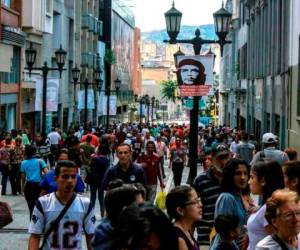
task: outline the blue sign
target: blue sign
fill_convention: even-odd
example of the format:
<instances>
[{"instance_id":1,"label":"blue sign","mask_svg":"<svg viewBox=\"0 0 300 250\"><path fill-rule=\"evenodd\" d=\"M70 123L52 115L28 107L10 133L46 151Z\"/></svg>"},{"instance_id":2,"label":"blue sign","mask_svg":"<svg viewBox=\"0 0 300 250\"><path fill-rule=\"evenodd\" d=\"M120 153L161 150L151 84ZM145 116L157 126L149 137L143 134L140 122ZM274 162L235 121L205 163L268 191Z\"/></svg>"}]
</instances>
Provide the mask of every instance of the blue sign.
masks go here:
<instances>
[{"instance_id":1,"label":"blue sign","mask_svg":"<svg viewBox=\"0 0 300 250\"><path fill-rule=\"evenodd\" d=\"M208 123L211 123L211 117L199 117L199 119L198 119L200 123L204 124L205 126L210 124Z\"/></svg>"}]
</instances>

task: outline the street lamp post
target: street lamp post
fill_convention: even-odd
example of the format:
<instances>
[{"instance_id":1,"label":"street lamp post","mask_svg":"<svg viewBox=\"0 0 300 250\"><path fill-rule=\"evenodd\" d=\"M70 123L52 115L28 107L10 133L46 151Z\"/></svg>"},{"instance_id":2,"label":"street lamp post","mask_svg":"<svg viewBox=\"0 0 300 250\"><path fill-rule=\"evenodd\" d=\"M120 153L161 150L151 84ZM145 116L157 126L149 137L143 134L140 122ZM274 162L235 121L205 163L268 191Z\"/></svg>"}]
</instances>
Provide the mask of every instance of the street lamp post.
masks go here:
<instances>
[{"instance_id":1,"label":"street lamp post","mask_svg":"<svg viewBox=\"0 0 300 250\"><path fill-rule=\"evenodd\" d=\"M146 120L148 124L150 120L149 115L150 117L150 98L148 94L147 93L144 97L145 101L145 105L147 106L147 119Z\"/></svg>"},{"instance_id":2,"label":"street lamp post","mask_svg":"<svg viewBox=\"0 0 300 250\"><path fill-rule=\"evenodd\" d=\"M118 95L120 88L121 84L121 80L117 77L118 78L114 81L115 85L115 90L112 90L111 87L110 83L107 84L105 91L107 98L107 106L106 123L106 127L108 130L109 126L109 123L110 115L109 111L110 107L110 98L111 92L116 92L116 95Z\"/></svg>"},{"instance_id":3,"label":"street lamp post","mask_svg":"<svg viewBox=\"0 0 300 250\"><path fill-rule=\"evenodd\" d=\"M46 61L45 61L43 66L41 67L33 67L34 64L36 59L37 51L33 48L32 43L30 43L30 47L25 50L25 55L27 67L29 74L31 77L31 71L34 70L40 71L42 72L43 80L43 90L42 94L43 98L42 107L42 134L45 138L46 132L46 124L47 102L47 80L48 72L51 71L58 71L61 79L62 72L64 69L65 71L64 66L67 53L64 49L63 51L61 44L59 49L55 51L55 55L56 61L58 67L56 68L52 68L48 67L48 65Z\"/></svg>"},{"instance_id":4,"label":"street lamp post","mask_svg":"<svg viewBox=\"0 0 300 250\"><path fill-rule=\"evenodd\" d=\"M84 110L84 128L86 132L87 127L88 105L88 88L90 84L93 85L93 83L89 83L88 79L86 78L82 83L84 86L85 95ZM94 80L96 85L98 85L101 90L101 85L103 81L101 79L102 71L100 67L101 66L97 66L93 74ZM80 82L78 82L80 74L80 70L77 68L77 64L72 70L72 74L74 86L75 85ZM97 60L99 57L99 55L97 55Z\"/></svg>"},{"instance_id":5,"label":"street lamp post","mask_svg":"<svg viewBox=\"0 0 300 250\"><path fill-rule=\"evenodd\" d=\"M139 96L137 95L135 95L134 98L135 98L135 102L138 102L139 104L139 110L140 108L139 113L139 119L141 125L142 122L142 105L144 104L145 100L144 96L137 97Z\"/></svg>"},{"instance_id":6,"label":"street lamp post","mask_svg":"<svg viewBox=\"0 0 300 250\"><path fill-rule=\"evenodd\" d=\"M153 125L154 111L154 109L155 105L154 107L155 103L155 99L154 95L151 99L151 108L152 106L151 113L151 117L152 125Z\"/></svg>"},{"instance_id":7,"label":"street lamp post","mask_svg":"<svg viewBox=\"0 0 300 250\"><path fill-rule=\"evenodd\" d=\"M200 38L200 30L197 28L195 32L195 37L191 39L176 39L180 31L182 13L175 8L173 0L173 4L171 9L165 13L166 24L167 28L167 32L169 36L170 40L164 40L164 42L172 44L180 43L191 44L193 45L195 55L199 55L203 44L219 44L221 48L221 57L223 53L223 49L224 45L232 42L225 39L228 33L231 20L232 14L227 11L222 4L222 8L213 14L214 18L215 26L215 30L219 40L208 40ZM188 179L188 183L191 184L196 176L197 174L197 164L198 124L199 97L195 96L193 103L193 108L190 112L190 122L189 145L189 162L190 170Z\"/></svg>"},{"instance_id":8,"label":"street lamp post","mask_svg":"<svg viewBox=\"0 0 300 250\"><path fill-rule=\"evenodd\" d=\"M75 64L75 68L73 68L71 72L72 72L72 75L74 87L74 108L73 113L74 111L73 118L74 125L76 124L77 118L76 113L77 115L76 109L77 105L76 98L76 87L80 77L80 70L77 66L77 64Z\"/></svg>"}]
</instances>

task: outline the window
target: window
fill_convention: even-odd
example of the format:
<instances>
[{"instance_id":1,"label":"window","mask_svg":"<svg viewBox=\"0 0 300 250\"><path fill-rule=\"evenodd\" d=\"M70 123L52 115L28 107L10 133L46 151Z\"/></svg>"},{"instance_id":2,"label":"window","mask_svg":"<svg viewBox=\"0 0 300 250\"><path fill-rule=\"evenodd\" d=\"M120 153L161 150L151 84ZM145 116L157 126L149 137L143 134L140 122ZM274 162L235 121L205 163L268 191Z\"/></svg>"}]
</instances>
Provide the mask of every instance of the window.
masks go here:
<instances>
[{"instance_id":1,"label":"window","mask_svg":"<svg viewBox=\"0 0 300 250\"><path fill-rule=\"evenodd\" d=\"M2 4L6 5L5 6L10 8L11 4L11 0L2 0Z\"/></svg>"},{"instance_id":2,"label":"window","mask_svg":"<svg viewBox=\"0 0 300 250\"><path fill-rule=\"evenodd\" d=\"M51 15L52 13L52 0L46 0L46 13Z\"/></svg>"},{"instance_id":3,"label":"window","mask_svg":"<svg viewBox=\"0 0 300 250\"><path fill-rule=\"evenodd\" d=\"M20 48L16 47L14 47L13 50L13 56L11 59L11 63L10 72L0 72L0 82L5 83L19 83L20 81Z\"/></svg>"}]
</instances>

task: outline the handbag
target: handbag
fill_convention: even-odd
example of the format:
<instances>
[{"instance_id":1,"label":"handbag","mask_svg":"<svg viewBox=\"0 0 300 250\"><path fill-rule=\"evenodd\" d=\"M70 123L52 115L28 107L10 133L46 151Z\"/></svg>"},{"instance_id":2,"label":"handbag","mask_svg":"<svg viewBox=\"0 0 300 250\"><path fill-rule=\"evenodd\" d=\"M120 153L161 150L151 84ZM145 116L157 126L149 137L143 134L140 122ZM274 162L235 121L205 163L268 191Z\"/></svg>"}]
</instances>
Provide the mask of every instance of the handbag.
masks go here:
<instances>
[{"instance_id":1,"label":"handbag","mask_svg":"<svg viewBox=\"0 0 300 250\"><path fill-rule=\"evenodd\" d=\"M72 204L76 197L76 196L75 192L72 197L68 202L60 213L55 220L50 223L50 226L46 232L44 233L42 245L39 248L39 250L42 250L44 246L46 243L47 239L53 230L57 228L59 224L60 220L61 220L69 208Z\"/></svg>"},{"instance_id":2,"label":"handbag","mask_svg":"<svg viewBox=\"0 0 300 250\"><path fill-rule=\"evenodd\" d=\"M8 203L0 201L0 228L2 228L9 224L13 221L13 217L11 209Z\"/></svg>"}]
</instances>

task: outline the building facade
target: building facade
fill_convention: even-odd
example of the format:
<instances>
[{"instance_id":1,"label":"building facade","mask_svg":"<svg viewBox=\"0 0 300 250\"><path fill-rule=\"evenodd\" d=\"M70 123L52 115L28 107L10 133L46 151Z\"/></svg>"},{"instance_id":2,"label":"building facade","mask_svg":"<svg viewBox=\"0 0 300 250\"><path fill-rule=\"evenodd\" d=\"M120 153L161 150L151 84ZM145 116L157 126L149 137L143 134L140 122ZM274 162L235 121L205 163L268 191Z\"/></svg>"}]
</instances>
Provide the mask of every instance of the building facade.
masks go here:
<instances>
[{"instance_id":1,"label":"building facade","mask_svg":"<svg viewBox=\"0 0 300 250\"><path fill-rule=\"evenodd\" d=\"M21 57L22 49L25 43L25 34L21 31L22 23L22 0L1 0L0 11L0 89L0 129L10 130L21 126L21 110L22 108L20 104L21 94Z\"/></svg>"},{"instance_id":2,"label":"building facade","mask_svg":"<svg viewBox=\"0 0 300 250\"><path fill-rule=\"evenodd\" d=\"M220 121L232 127L238 127L256 135L259 141L263 133L268 132L272 132L279 136L281 149L287 145L288 82L289 76L289 47L290 1L280 0L276 1L266 0L229 0L226 5L229 11L232 11L233 15L232 29L228 38L232 40L232 44L225 46L224 54L221 64L220 91L222 104L220 105L222 117Z\"/></svg>"}]
</instances>

